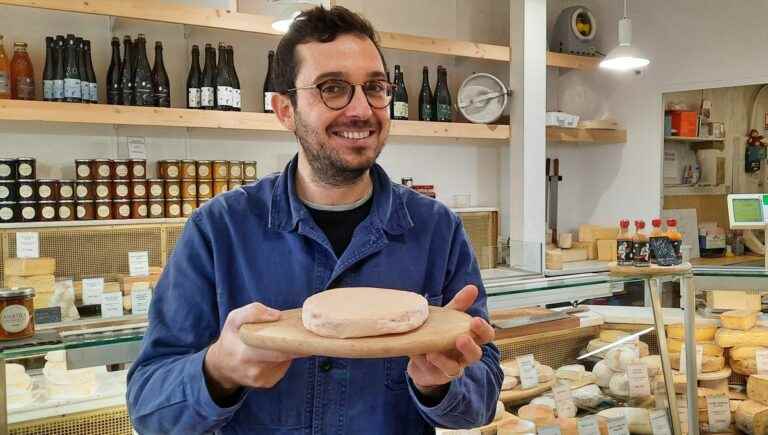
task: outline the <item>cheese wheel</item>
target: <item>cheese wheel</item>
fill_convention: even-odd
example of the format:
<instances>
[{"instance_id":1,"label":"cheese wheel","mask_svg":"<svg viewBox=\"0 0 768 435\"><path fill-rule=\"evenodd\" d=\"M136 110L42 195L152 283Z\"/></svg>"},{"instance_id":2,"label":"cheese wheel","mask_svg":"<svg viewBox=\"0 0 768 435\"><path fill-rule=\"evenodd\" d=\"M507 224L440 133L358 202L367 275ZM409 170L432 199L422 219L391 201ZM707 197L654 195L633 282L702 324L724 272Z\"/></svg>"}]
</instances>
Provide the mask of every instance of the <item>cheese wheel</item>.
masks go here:
<instances>
[{"instance_id":1,"label":"cheese wheel","mask_svg":"<svg viewBox=\"0 0 768 435\"><path fill-rule=\"evenodd\" d=\"M648 410L643 408L621 407L611 408L598 412L598 416L604 417L608 419L619 418L623 416L627 417L629 432L632 434L645 435L652 435L652 431L650 421L650 415Z\"/></svg>"},{"instance_id":2,"label":"cheese wheel","mask_svg":"<svg viewBox=\"0 0 768 435\"><path fill-rule=\"evenodd\" d=\"M540 383L549 382L554 378L554 371L551 367L541 364L537 360L535 363ZM509 360L500 364L505 377L520 377L519 368L516 360Z\"/></svg>"},{"instance_id":3,"label":"cheese wheel","mask_svg":"<svg viewBox=\"0 0 768 435\"><path fill-rule=\"evenodd\" d=\"M627 366L639 360L635 349L623 346L610 350L607 354L604 360L610 369L619 372L625 371Z\"/></svg>"},{"instance_id":4,"label":"cheese wheel","mask_svg":"<svg viewBox=\"0 0 768 435\"><path fill-rule=\"evenodd\" d=\"M630 333L624 331L614 330L602 330L599 335L599 339L602 341L611 343L626 337L630 335Z\"/></svg>"},{"instance_id":5,"label":"cheese wheel","mask_svg":"<svg viewBox=\"0 0 768 435\"><path fill-rule=\"evenodd\" d=\"M650 355L652 356L647 356L640 359L640 361L644 363L648 369L649 378L652 378L662 372L662 368L661 357L658 355Z\"/></svg>"},{"instance_id":6,"label":"cheese wheel","mask_svg":"<svg viewBox=\"0 0 768 435\"><path fill-rule=\"evenodd\" d=\"M555 374L558 379L564 379L573 380L580 379L582 374L586 372L585 366L578 364L568 365L560 367L556 370Z\"/></svg>"},{"instance_id":7,"label":"cheese wheel","mask_svg":"<svg viewBox=\"0 0 768 435\"><path fill-rule=\"evenodd\" d=\"M518 411L518 418L532 422L538 427L546 426L555 424L555 415L553 409L544 405L537 405L530 404L522 406Z\"/></svg>"},{"instance_id":8,"label":"cheese wheel","mask_svg":"<svg viewBox=\"0 0 768 435\"><path fill-rule=\"evenodd\" d=\"M572 398L577 407L589 409L597 408L604 399L602 392L598 386L594 384L592 384L572 390Z\"/></svg>"},{"instance_id":9,"label":"cheese wheel","mask_svg":"<svg viewBox=\"0 0 768 435\"><path fill-rule=\"evenodd\" d=\"M748 400L742 402L737 409L735 415L735 424L738 429L750 435L763 435L768 434L768 407L758 402L752 400Z\"/></svg>"},{"instance_id":10,"label":"cheese wheel","mask_svg":"<svg viewBox=\"0 0 768 435\"><path fill-rule=\"evenodd\" d=\"M695 327L695 342L711 342L714 338L717 328L716 322L697 321ZM681 323L666 325L666 330L668 338L680 339L684 339L684 325Z\"/></svg>"},{"instance_id":11,"label":"cheese wheel","mask_svg":"<svg viewBox=\"0 0 768 435\"><path fill-rule=\"evenodd\" d=\"M513 389L518 386L519 382L518 378L509 376L505 376L503 380L503 381L501 389L504 390L509 390Z\"/></svg>"},{"instance_id":12,"label":"cheese wheel","mask_svg":"<svg viewBox=\"0 0 768 435\"><path fill-rule=\"evenodd\" d=\"M762 327L754 327L748 331L744 331L724 328L719 329L715 337L715 343L721 347L728 348L739 346L763 346L768 347L768 328Z\"/></svg>"},{"instance_id":13,"label":"cheese wheel","mask_svg":"<svg viewBox=\"0 0 768 435\"><path fill-rule=\"evenodd\" d=\"M747 388L747 394L748 398L764 405L768 405L768 376L756 375L752 375L748 377Z\"/></svg>"},{"instance_id":14,"label":"cheese wheel","mask_svg":"<svg viewBox=\"0 0 768 435\"><path fill-rule=\"evenodd\" d=\"M724 349L713 342L708 343L697 343L697 345L702 347L703 354L709 356L723 356L724 352ZM680 353L683 345L684 341L680 339L667 339L668 351L671 353Z\"/></svg>"},{"instance_id":15,"label":"cheese wheel","mask_svg":"<svg viewBox=\"0 0 768 435\"><path fill-rule=\"evenodd\" d=\"M536 424L533 422L518 418L509 418L497 426L496 433L498 435L536 435Z\"/></svg>"},{"instance_id":16,"label":"cheese wheel","mask_svg":"<svg viewBox=\"0 0 768 435\"><path fill-rule=\"evenodd\" d=\"M749 310L734 310L725 312L720 315L720 320L723 328L733 329L746 331L752 328L757 324L758 312Z\"/></svg>"},{"instance_id":17,"label":"cheese wheel","mask_svg":"<svg viewBox=\"0 0 768 435\"><path fill-rule=\"evenodd\" d=\"M536 366L537 368L539 380L540 383L544 383L552 381L555 377L554 370L550 367L546 365L541 364Z\"/></svg>"},{"instance_id":18,"label":"cheese wheel","mask_svg":"<svg viewBox=\"0 0 768 435\"><path fill-rule=\"evenodd\" d=\"M530 404L537 405L541 405L546 406L552 409L556 409L556 403L553 397L549 396L539 396L531 401Z\"/></svg>"},{"instance_id":19,"label":"cheese wheel","mask_svg":"<svg viewBox=\"0 0 768 435\"><path fill-rule=\"evenodd\" d=\"M768 350L768 347L752 346L738 346L729 350L729 357L734 360L755 360L757 351Z\"/></svg>"},{"instance_id":20,"label":"cheese wheel","mask_svg":"<svg viewBox=\"0 0 768 435\"><path fill-rule=\"evenodd\" d=\"M592 373L596 376L597 380L596 383L601 387L608 388L610 383L611 378L617 373L610 369L605 361L601 360L602 361L597 362L593 368Z\"/></svg>"},{"instance_id":21,"label":"cheese wheel","mask_svg":"<svg viewBox=\"0 0 768 435\"><path fill-rule=\"evenodd\" d=\"M755 359L748 359L738 360L730 359L729 362L730 366L735 373L748 376L757 374L757 363Z\"/></svg>"},{"instance_id":22,"label":"cheese wheel","mask_svg":"<svg viewBox=\"0 0 768 435\"><path fill-rule=\"evenodd\" d=\"M715 356L702 356L702 373L707 373L716 372L725 369L725 358L721 356L713 357ZM673 369L680 370L680 364L681 358L680 353L670 353L670 363Z\"/></svg>"},{"instance_id":23,"label":"cheese wheel","mask_svg":"<svg viewBox=\"0 0 768 435\"><path fill-rule=\"evenodd\" d=\"M592 352L604 347L612 345L612 343L608 342L598 339L592 339L588 344L586 349L586 353ZM640 357L647 356L649 355L649 348L648 344L642 341L638 341L633 343L639 349ZM608 347L594 355L600 358L605 358L608 352L614 348L612 347Z\"/></svg>"}]
</instances>

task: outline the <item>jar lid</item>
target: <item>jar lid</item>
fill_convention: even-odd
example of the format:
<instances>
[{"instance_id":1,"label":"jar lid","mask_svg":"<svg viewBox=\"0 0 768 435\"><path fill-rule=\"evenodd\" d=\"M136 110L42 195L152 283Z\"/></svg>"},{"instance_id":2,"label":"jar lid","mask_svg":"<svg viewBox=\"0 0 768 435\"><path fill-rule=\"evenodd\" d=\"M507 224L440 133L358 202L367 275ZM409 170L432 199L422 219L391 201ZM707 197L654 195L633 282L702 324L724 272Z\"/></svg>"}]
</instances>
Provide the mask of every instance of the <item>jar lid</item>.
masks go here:
<instances>
[{"instance_id":1,"label":"jar lid","mask_svg":"<svg viewBox=\"0 0 768 435\"><path fill-rule=\"evenodd\" d=\"M16 180L0 180L0 183L5 184L17 183L16 182Z\"/></svg>"},{"instance_id":2,"label":"jar lid","mask_svg":"<svg viewBox=\"0 0 768 435\"><path fill-rule=\"evenodd\" d=\"M74 183L75 181L76 180L68 179L62 179L57 181L61 184L66 183Z\"/></svg>"},{"instance_id":3,"label":"jar lid","mask_svg":"<svg viewBox=\"0 0 768 435\"><path fill-rule=\"evenodd\" d=\"M204 178L199 178L197 179L198 183L209 183L213 181L211 178L207 178L203 179Z\"/></svg>"},{"instance_id":4,"label":"jar lid","mask_svg":"<svg viewBox=\"0 0 768 435\"><path fill-rule=\"evenodd\" d=\"M17 204L17 202L11 201L0 201L0 206L6 206L13 205Z\"/></svg>"},{"instance_id":5,"label":"jar lid","mask_svg":"<svg viewBox=\"0 0 768 435\"><path fill-rule=\"evenodd\" d=\"M132 199L131 202L136 203L147 203L147 201L148 200L139 198L137 199Z\"/></svg>"},{"instance_id":6,"label":"jar lid","mask_svg":"<svg viewBox=\"0 0 768 435\"><path fill-rule=\"evenodd\" d=\"M244 160L243 163L246 164L257 164L257 161Z\"/></svg>"},{"instance_id":7,"label":"jar lid","mask_svg":"<svg viewBox=\"0 0 768 435\"><path fill-rule=\"evenodd\" d=\"M40 183L54 183L60 181L56 179L37 179L37 182Z\"/></svg>"},{"instance_id":8,"label":"jar lid","mask_svg":"<svg viewBox=\"0 0 768 435\"><path fill-rule=\"evenodd\" d=\"M75 159L75 162L78 163L88 163L92 161L91 159Z\"/></svg>"},{"instance_id":9,"label":"jar lid","mask_svg":"<svg viewBox=\"0 0 768 435\"><path fill-rule=\"evenodd\" d=\"M91 184L95 182L92 180L77 180L76 182L79 184L91 183Z\"/></svg>"},{"instance_id":10,"label":"jar lid","mask_svg":"<svg viewBox=\"0 0 768 435\"><path fill-rule=\"evenodd\" d=\"M127 163L131 161L128 159L113 159L112 161L116 163Z\"/></svg>"},{"instance_id":11,"label":"jar lid","mask_svg":"<svg viewBox=\"0 0 768 435\"><path fill-rule=\"evenodd\" d=\"M198 180L195 178L182 178L181 181L183 182L190 183L190 182L194 183Z\"/></svg>"},{"instance_id":12,"label":"jar lid","mask_svg":"<svg viewBox=\"0 0 768 435\"><path fill-rule=\"evenodd\" d=\"M17 160L20 161L35 161L35 158L29 157L18 157Z\"/></svg>"},{"instance_id":13,"label":"jar lid","mask_svg":"<svg viewBox=\"0 0 768 435\"><path fill-rule=\"evenodd\" d=\"M212 162L217 163L225 163L228 161L224 160L215 160Z\"/></svg>"},{"instance_id":14,"label":"jar lid","mask_svg":"<svg viewBox=\"0 0 768 435\"><path fill-rule=\"evenodd\" d=\"M77 201L76 201L78 205L81 204L92 204L96 202L93 200L79 200Z\"/></svg>"},{"instance_id":15,"label":"jar lid","mask_svg":"<svg viewBox=\"0 0 768 435\"><path fill-rule=\"evenodd\" d=\"M197 160L197 163L200 164L210 164L211 162L211 160Z\"/></svg>"},{"instance_id":16,"label":"jar lid","mask_svg":"<svg viewBox=\"0 0 768 435\"><path fill-rule=\"evenodd\" d=\"M76 202L73 200L59 200L61 201L57 201L61 204L70 204Z\"/></svg>"},{"instance_id":17,"label":"jar lid","mask_svg":"<svg viewBox=\"0 0 768 435\"><path fill-rule=\"evenodd\" d=\"M188 163L186 164L196 163L196 160L190 159L184 159L180 161L183 163Z\"/></svg>"},{"instance_id":18,"label":"jar lid","mask_svg":"<svg viewBox=\"0 0 768 435\"><path fill-rule=\"evenodd\" d=\"M99 203L110 203L113 201L109 199L103 199L101 200L97 200L94 202Z\"/></svg>"},{"instance_id":19,"label":"jar lid","mask_svg":"<svg viewBox=\"0 0 768 435\"><path fill-rule=\"evenodd\" d=\"M172 204L176 204L181 203L181 200L179 199L169 199L164 201L167 203Z\"/></svg>"},{"instance_id":20,"label":"jar lid","mask_svg":"<svg viewBox=\"0 0 768 435\"><path fill-rule=\"evenodd\" d=\"M128 199L116 199L111 202L115 203L128 203L131 201Z\"/></svg>"},{"instance_id":21,"label":"jar lid","mask_svg":"<svg viewBox=\"0 0 768 435\"><path fill-rule=\"evenodd\" d=\"M111 162L111 160L109 159L95 159L92 161L97 162Z\"/></svg>"},{"instance_id":22,"label":"jar lid","mask_svg":"<svg viewBox=\"0 0 768 435\"><path fill-rule=\"evenodd\" d=\"M35 296L35 288L0 288L0 299L8 299L22 297Z\"/></svg>"},{"instance_id":23,"label":"jar lid","mask_svg":"<svg viewBox=\"0 0 768 435\"><path fill-rule=\"evenodd\" d=\"M176 159L164 159L166 160L161 160L160 163L177 163L180 161Z\"/></svg>"},{"instance_id":24,"label":"jar lid","mask_svg":"<svg viewBox=\"0 0 768 435\"><path fill-rule=\"evenodd\" d=\"M137 163L142 162L146 162L146 159L136 159L134 158L129 160L131 162Z\"/></svg>"},{"instance_id":25,"label":"jar lid","mask_svg":"<svg viewBox=\"0 0 768 435\"><path fill-rule=\"evenodd\" d=\"M158 183L162 183L166 180L165 179L157 178L152 178L154 179L149 179L146 181L151 182Z\"/></svg>"},{"instance_id":26,"label":"jar lid","mask_svg":"<svg viewBox=\"0 0 768 435\"><path fill-rule=\"evenodd\" d=\"M20 183L24 183L31 184L35 183L37 181L34 179L18 179L17 181Z\"/></svg>"},{"instance_id":27,"label":"jar lid","mask_svg":"<svg viewBox=\"0 0 768 435\"><path fill-rule=\"evenodd\" d=\"M0 158L0 162L16 162L17 160L18 159L12 158Z\"/></svg>"},{"instance_id":28,"label":"jar lid","mask_svg":"<svg viewBox=\"0 0 768 435\"><path fill-rule=\"evenodd\" d=\"M150 199L149 202L165 202L165 199Z\"/></svg>"},{"instance_id":29,"label":"jar lid","mask_svg":"<svg viewBox=\"0 0 768 435\"><path fill-rule=\"evenodd\" d=\"M17 203L21 204L19 205L33 206L37 204L37 202L35 201L21 201Z\"/></svg>"},{"instance_id":30,"label":"jar lid","mask_svg":"<svg viewBox=\"0 0 768 435\"><path fill-rule=\"evenodd\" d=\"M238 160L230 160L229 163L232 164L239 164L242 162Z\"/></svg>"}]
</instances>

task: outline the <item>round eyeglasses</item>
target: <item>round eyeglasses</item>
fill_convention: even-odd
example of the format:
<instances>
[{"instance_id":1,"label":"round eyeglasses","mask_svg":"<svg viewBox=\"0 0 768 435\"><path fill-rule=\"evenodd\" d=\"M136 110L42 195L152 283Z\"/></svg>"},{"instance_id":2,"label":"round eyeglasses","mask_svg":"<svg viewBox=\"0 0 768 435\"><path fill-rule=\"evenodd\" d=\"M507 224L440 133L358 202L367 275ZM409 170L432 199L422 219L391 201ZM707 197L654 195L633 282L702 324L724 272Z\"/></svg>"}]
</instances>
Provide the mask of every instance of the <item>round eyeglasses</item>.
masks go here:
<instances>
[{"instance_id":1,"label":"round eyeglasses","mask_svg":"<svg viewBox=\"0 0 768 435\"><path fill-rule=\"evenodd\" d=\"M385 80L373 80L358 84L354 84L342 79L329 79L314 85L289 89L287 93L294 93L298 90L311 89L317 89L324 104L331 110L339 110L343 109L350 104L354 96L357 86L360 86L365 96L368 103L372 108L381 109L388 107L392 100L393 90L393 85Z\"/></svg>"}]
</instances>

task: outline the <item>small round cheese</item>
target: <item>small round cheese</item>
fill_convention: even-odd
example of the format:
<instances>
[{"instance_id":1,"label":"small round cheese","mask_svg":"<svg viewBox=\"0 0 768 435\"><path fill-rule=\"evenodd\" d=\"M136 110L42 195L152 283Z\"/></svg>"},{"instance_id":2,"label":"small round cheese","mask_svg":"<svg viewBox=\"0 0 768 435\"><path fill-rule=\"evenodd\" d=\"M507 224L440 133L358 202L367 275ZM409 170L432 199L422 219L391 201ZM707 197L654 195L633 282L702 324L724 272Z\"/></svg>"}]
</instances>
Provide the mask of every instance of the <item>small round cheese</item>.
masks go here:
<instances>
[{"instance_id":1,"label":"small round cheese","mask_svg":"<svg viewBox=\"0 0 768 435\"><path fill-rule=\"evenodd\" d=\"M554 410L548 406L542 405L529 404L522 407L518 410L518 415L521 419L533 422L537 427L541 427L555 424L555 417Z\"/></svg>"},{"instance_id":2,"label":"small round cheese","mask_svg":"<svg viewBox=\"0 0 768 435\"><path fill-rule=\"evenodd\" d=\"M511 418L497 426L497 435L536 435L536 424L533 422L517 418Z\"/></svg>"}]
</instances>

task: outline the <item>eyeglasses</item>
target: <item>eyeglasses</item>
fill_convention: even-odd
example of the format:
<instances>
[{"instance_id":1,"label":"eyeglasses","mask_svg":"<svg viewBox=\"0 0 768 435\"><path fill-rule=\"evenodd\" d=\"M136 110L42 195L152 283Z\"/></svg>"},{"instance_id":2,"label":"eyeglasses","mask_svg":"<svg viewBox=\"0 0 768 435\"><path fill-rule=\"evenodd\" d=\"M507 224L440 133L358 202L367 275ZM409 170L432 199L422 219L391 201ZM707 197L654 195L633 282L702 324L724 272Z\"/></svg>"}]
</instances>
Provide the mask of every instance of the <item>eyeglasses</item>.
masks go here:
<instances>
[{"instance_id":1,"label":"eyeglasses","mask_svg":"<svg viewBox=\"0 0 768 435\"><path fill-rule=\"evenodd\" d=\"M348 106L353 99L357 86L360 86L365 96L368 103L372 108L381 109L388 107L391 102L393 85L385 80L373 80L358 84L354 84L342 79L330 79L314 85L289 89L287 93L294 93L298 90L307 89L317 89L324 104L331 110L341 110Z\"/></svg>"}]
</instances>

